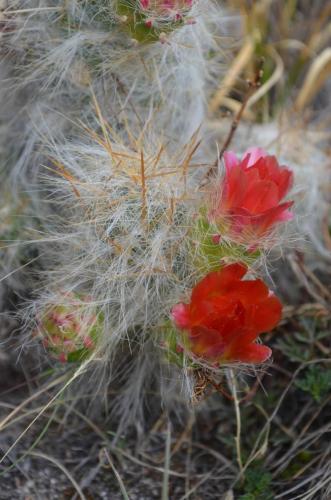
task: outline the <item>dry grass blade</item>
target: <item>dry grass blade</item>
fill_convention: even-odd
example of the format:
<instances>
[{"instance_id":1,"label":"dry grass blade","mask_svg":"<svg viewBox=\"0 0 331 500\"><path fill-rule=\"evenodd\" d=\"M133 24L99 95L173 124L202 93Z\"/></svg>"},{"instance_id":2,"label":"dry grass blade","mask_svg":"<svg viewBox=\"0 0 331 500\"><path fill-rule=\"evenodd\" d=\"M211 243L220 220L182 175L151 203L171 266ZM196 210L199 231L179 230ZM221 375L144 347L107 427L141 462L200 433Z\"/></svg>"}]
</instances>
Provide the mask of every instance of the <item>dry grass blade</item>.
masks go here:
<instances>
[{"instance_id":1,"label":"dry grass blade","mask_svg":"<svg viewBox=\"0 0 331 500\"><path fill-rule=\"evenodd\" d=\"M86 367L86 363L83 363L76 371L74 374L61 388L48 402L38 413L34 419L30 423L7 450L4 454L0 460L1 464L5 459L11 452L17 444L35 423L45 412L58 398L70 385L74 380L82 374ZM2 425L4 425L13 415L17 413L21 407L21 405L3 420ZM59 379L54 382L55 383L47 385L47 389L49 389L49 385L56 385L59 383ZM67 378L65 374L62 378L64 380ZM32 399L35 399L36 395L32 395ZM46 390L45 388L41 391L43 392ZM26 403L26 401L22 403Z\"/></svg>"},{"instance_id":2,"label":"dry grass blade","mask_svg":"<svg viewBox=\"0 0 331 500\"><path fill-rule=\"evenodd\" d=\"M81 500L87 500L84 494L79 485L71 474L61 462L53 457L52 457L41 452L34 451L30 451L25 454L30 456L43 459L48 461L52 463L58 467L66 476L69 479L73 486L76 490L77 495L79 496Z\"/></svg>"},{"instance_id":3,"label":"dry grass blade","mask_svg":"<svg viewBox=\"0 0 331 500\"><path fill-rule=\"evenodd\" d=\"M240 479L243 479L244 469L242 458L241 443L241 422L240 405L237 392L236 379L233 370L229 370L229 379L231 387L232 392L235 411L236 419L236 432L235 441L237 457L237 460L239 468Z\"/></svg>"},{"instance_id":4,"label":"dry grass blade","mask_svg":"<svg viewBox=\"0 0 331 500\"><path fill-rule=\"evenodd\" d=\"M331 48L326 48L319 56L315 58L311 66L295 103L295 106L298 111L302 111L311 101L314 98L331 74Z\"/></svg>"},{"instance_id":5,"label":"dry grass blade","mask_svg":"<svg viewBox=\"0 0 331 500\"><path fill-rule=\"evenodd\" d=\"M214 473L213 469L212 471L211 471L203 476L189 491L178 500L186 500L190 498L192 494L194 494L200 486L210 479Z\"/></svg>"},{"instance_id":6,"label":"dry grass blade","mask_svg":"<svg viewBox=\"0 0 331 500\"><path fill-rule=\"evenodd\" d=\"M121 492L123 496L124 500L130 500L130 498L128 494L123 481L120 475L114 465L107 450L107 449L104 448L103 451L112 470L118 482Z\"/></svg>"},{"instance_id":7,"label":"dry grass blade","mask_svg":"<svg viewBox=\"0 0 331 500\"><path fill-rule=\"evenodd\" d=\"M284 64L282 59L274 48L271 46L267 48L270 55L273 59L276 65L275 69L273 73L267 81L262 85L254 93L249 99L247 105L248 109L257 102L270 91L272 87L276 85L281 79L284 73Z\"/></svg>"},{"instance_id":8,"label":"dry grass blade","mask_svg":"<svg viewBox=\"0 0 331 500\"><path fill-rule=\"evenodd\" d=\"M222 105L224 99L231 90L237 81L244 68L248 66L252 59L254 53L255 47L254 40L250 37L248 37L242 47L226 74L225 78L221 83L218 90L214 96L210 101L209 106L209 110L212 114L216 112L218 108Z\"/></svg>"},{"instance_id":9,"label":"dry grass blade","mask_svg":"<svg viewBox=\"0 0 331 500\"><path fill-rule=\"evenodd\" d=\"M167 426L166 441L164 461L164 470L162 488L162 500L168 500L169 498L169 472L170 468L171 450L171 425L169 421L168 422Z\"/></svg>"},{"instance_id":10,"label":"dry grass blade","mask_svg":"<svg viewBox=\"0 0 331 500\"><path fill-rule=\"evenodd\" d=\"M26 399L19 405L14 408L12 412L3 419L0 423L0 432L5 427L7 423L11 421L23 408L31 402L37 399L39 396L48 391L52 388L61 383L65 380L65 376L62 376L52 382L51 382L45 387L41 389L36 393L31 395L30 397Z\"/></svg>"}]
</instances>

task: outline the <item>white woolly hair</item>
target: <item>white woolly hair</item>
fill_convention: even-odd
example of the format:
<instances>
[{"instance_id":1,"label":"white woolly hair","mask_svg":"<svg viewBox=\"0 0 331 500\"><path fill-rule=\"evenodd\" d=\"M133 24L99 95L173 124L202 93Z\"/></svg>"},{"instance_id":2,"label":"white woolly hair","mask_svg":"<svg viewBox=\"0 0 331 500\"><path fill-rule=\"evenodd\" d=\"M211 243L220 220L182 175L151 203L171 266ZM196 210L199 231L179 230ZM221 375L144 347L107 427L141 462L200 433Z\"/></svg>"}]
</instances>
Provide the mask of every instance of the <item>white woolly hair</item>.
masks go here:
<instances>
[{"instance_id":1,"label":"white woolly hair","mask_svg":"<svg viewBox=\"0 0 331 500\"><path fill-rule=\"evenodd\" d=\"M122 142L128 123L136 138L140 133L146 137L152 127L153 131L174 155L187 144L204 119L205 103L215 75L220 69L223 15L217 2L195 2L191 13L197 24L183 26L173 31L164 42L134 44L127 33L118 23L114 0L91 2L72 0L61 3L50 0L14 0L1 12L4 28L0 34L0 147L1 173L10 180L3 189L11 190L14 202L20 204L21 195L28 196L31 214L38 222L40 205L39 165L45 163L43 142L67 145L74 135L77 121L88 123L89 127L99 132L101 127L94 119L95 108L99 106ZM21 262L8 259L3 275L13 272ZM14 267L8 267L11 261Z\"/></svg>"},{"instance_id":2,"label":"white woolly hair","mask_svg":"<svg viewBox=\"0 0 331 500\"><path fill-rule=\"evenodd\" d=\"M11 61L11 72L2 82L8 93L22 95L26 102L19 108L24 127L31 131L31 124L39 123L38 111L46 122L52 109L64 113L68 116L88 119L92 108L90 87L92 87L105 116L119 131L126 119L130 122L130 128L137 131L157 114L157 119L153 120L155 129L175 142L185 144L204 120L206 97L220 69L222 38L222 12L217 4L209 1L194 3L192 9L196 24L182 26L170 33L166 42L142 43L135 45L116 22L116 3L112 1L94 3L71 0L61 5L50 0L16 0L5 13L8 27L3 34L2 40L4 57ZM107 26L98 20L98 15L94 12L97 7L109 18ZM55 136L60 125L56 127L52 124Z\"/></svg>"},{"instance_id":3,"label":"white woolly hair","mask_svg":"<svg viewBox=\"0 0 331 500\"><path fill-rule=\"evenodd\" d=\"M49 163L40 169L39 202L35 193L36 212L41 214L42 231L35 241L41 254L41 271L35 291L38 297L31 305L26 314L41 319L57 306L70 304L68 292L85 298L81 302L83 320L92 314L99 314L102 319L93 356L97 365L113 365L120 350L127 355L131 351L146 359L146 347L154 363L167 364L162 342L171 309L175 304L186 298L199 276L199 271L193 267L194 243L189 236L201 195L197 189L201 167L192 160L197 146L195 138L175 155L169 155L163 144L158 141L137 141L132 149L113 141L116 133L104 130L105 134L100 136L91 131L87 132L83 140L61 144L49 144L47 155L50 159ZM135 376L136 382L141 378L150 378L151 371ZM136 364L142 371L151 361ZM127 402L123 405L133 406Z\"/></svg>"},{"instance_id":4,"label":"white woolly hair","mask_svg":"<svg viewBox=\"0 0 331 500\"><path fill-rule=\"evenodd\" d=\"M114 0L93 2L71 0L61 3L51 0L13 0L3 14L5 29L1 32L0 99L3 104L0 127L0 146L5 162L13 195L18 201L24 192L38 226L31 225L31 237L25 245L38 250L40 268L33 292L35 298L25 312L26 323L32 317L39 320L57 306L68 303L68 293L81 295L82 323L97 312L102 318L102 332L98 336L96 349L87 364L95 360L101 372L107 373L106 365L119 368L122 364L113 362L122 348L125 355L135 352L131 366L134 383L127 382L127 391L136 403L124 399L120 405L126 416L133 405L132 420L141 407L140 395L152 372L169 371L166 367L164 349L151 349L151 345L160 343L158 337L173 305L184 298L203 271L193 267L194 243L187 238L195 214L199 180L198 166L191 166L200 126L204 119L206 101L222 65L222 12L217 2L194 2L191 15L196 22L175 29L159 42L134 44L118 21ZM87 123L88 133L80 139L76 123ZM172 377L155 375L165 385L161 392L165 393ZM189 376L184 379L185 388L190 388ZM103 117L112 125L111 131Z\"/></svg>"},{"instance_id":5,"label":"white woolly hair","mask_svg":"<svg viewBox=\"0 0 331 500\"><path fill-rule=\"evenodd\" d=\"M81 140L62 143L49 142L45 154L49 159L48 164L41 168L35 195L37 213L41 214L42 231L35 241L41 254L41 269L35 291L37 297L25 311L26 318L42 320L59 306L70 306L69 294L74 294L81 310L82 328L95 313L100 318L95 349L84 366L90 365L89 376L94 393L106 391L110 380L121 380L124 387L114 407L121 417L122 425L132 423L142 411L148 387L161 392L164 404L169 408L179 399L183 402L191 400L193 393L192 372L184 354L184 366L180 369L168 361L166 340L169 332L171 310L175 304L189 299L192 288L208 269L200 255L201 249L196 239L196 218L211 188L201 189L201 181L210 165L202 165L197 159L197 134L175 154L169 152L164 144L150 132L136 140L132 133L128 133L131 143L130 147L120 143L116 133L102 120L100 135L86 128ZM216 376L223 368L215 369Z\"/></svg>"},{"instance_id":6,"label":"white woolly hair","mask_svg":"<svg viewBox=\"0 0 331 500\"><path fill-rule=\"evenodd\" d=\"M198 249L191 232L205 193L200 188L205 170L197 150L207 99L215 75L220 72L222 16L218 4L209 1L194 3L191 13L197 24L183 26L173 31L164 42L134 44L114 21L114 2L108 2L110 23L107 29L88 8L89 2L67 0L65 8L50 0L17 0L7 12L8 27L2 38L7 67L3 76L2 100L12 91L20 103L17 108L18 123L11 123L1 140L10 159L12 184L26 191L40 227L30 241L39 251L41 268L34 289L35 298L25 312L27 318L41 319L58 306L67 305L69 293L81 298L82 325L95 313L99 316L101 325L94 352L74 373L82 373L89 366L97 371L90 378L94 393L97 385L105 389L109 379L126 380L124 391L118 401L117 411L128 425L142 410L142 394L154 383L160 386L164 401L174 401L178 393L172 389L179 379L186 399L192 397L192 382L188 365L178 373L175 365L168 364L162 340L172 306L187 299L192 287L206 272L206 266L196 266ZM77 122L86 131L82 136L77 130ZM14 106L5 111L7 116L16 111ZM68 16L75 19L73 26Z\"/></svg>"}]
</instances>

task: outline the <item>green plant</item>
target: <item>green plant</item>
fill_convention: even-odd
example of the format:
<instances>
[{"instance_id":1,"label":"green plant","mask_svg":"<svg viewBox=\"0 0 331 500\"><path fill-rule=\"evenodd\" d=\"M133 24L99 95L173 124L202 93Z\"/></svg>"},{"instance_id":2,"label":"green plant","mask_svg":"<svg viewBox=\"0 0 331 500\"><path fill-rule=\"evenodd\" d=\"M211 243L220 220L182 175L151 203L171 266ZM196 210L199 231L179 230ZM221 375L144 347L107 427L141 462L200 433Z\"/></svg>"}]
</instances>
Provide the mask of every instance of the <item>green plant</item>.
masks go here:
<instances>
[{"instance_id":1,"label":"green plant","mask_svg":"<svg viewBox=\"0 0 331 500\"><path fill-rule=\"evenodd\" d=\"M248 469L245 475L244 492L239 498L239 500L273 500L274 494L271 488L272 477L270 473L265 471L261 465L257 465L249 469Z\"/></svg>"},{"instance_id":2,"label":"green plant","mask_svg":"<svg viewBox=\"0 0 331 500\"><path fill-rule=\"evenodd\" d=\"M317 365L313 365L308 367L304 374L304 377L296 381L296 386L302 390L309 393L316 402L319 403L323 400L331 389L331 370L323 368Z\"/></svg>"}]
</instances>

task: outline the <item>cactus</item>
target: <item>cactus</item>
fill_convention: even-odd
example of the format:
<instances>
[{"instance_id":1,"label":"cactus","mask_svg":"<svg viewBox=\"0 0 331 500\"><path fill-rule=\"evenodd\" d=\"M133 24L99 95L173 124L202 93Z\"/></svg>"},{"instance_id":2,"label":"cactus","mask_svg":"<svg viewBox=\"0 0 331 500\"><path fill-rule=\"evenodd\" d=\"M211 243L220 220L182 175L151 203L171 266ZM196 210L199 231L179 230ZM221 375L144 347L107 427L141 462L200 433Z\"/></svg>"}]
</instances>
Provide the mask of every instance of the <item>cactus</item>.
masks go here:
<instances>
[{"instance_id":1,"label":"cactus","mask_svg":"<svg viewBox=\"0 0 331 500\"><path fill-rule=\"evenodd\" d=\"M194 21L190 15L192 4L192 0L178 0L172 1L146 0L133 2L126 0L117 0L115 9L119 15L124 29L130 34L133 39L143 43L158 41L164 44L167 40L167 34L180 27L186 24L192 24Z\"/></svg>"},{"instance_id":2,"label":"cactus","mask_svg":"<svg viewBox=\"0 0 331 500\"><path fill-rule=\"evenodd\" d=\"M265 297L268 289L255 275L264 268L267 253L278 238L272 224L286 219L282 211L269 220L268 231L256 234L256 209L251 199L248 208L250 224L237 231L241 204L217 203L225 191L227 179L206 134L206 103L222 71L222 11L217 2L178 0L162 2L155 0L138 1L70 0L57 5L48 0L34 1L15 0L15 5L6 11L1 50L3 82L0 92L9 126L1 129L0 142L6 162L7 185L17 198L25 197L36 226L27 238L29 247L36 252L40 272L33 272L22 316L30 327L27 339L41 341L54 366L60 361L78 373L82 365L91 380L110 369L110 378L98 380L105 391L119 373L125 373L126 387L116 406L122 422L133 422L143 406L143 388L153 373L153 380L171 406L173 387L183 387L182 402L190 403L194 390L194 373L206 365L217 374L226 364L243 365L267 360L271 350L254 343L257 335L273 327L281 314L277 299ZM176 305L188 305L196 287L228 266L246 269L250 276L239 285L260 287L259 303L267 303L265 316L275 306L276 311L271 320L253 328L250 341L245 329L249 323L240 322L248 353L239 353L238 345L218 359L208 357L193 340L196 325L174 321ZM275 199L276 174L270 166L267 195L272 199L267 208L277 210L286 190ZM244 314L253 314L246 300L236 297L236 308ZM122 354L131 359L125 371L119 360ZM222 336L222 331L208 327L208 340L217 332ZM258 167L261 183L267 167ZM19 115L19 124L11 118ZM210 169L214 176L205 178Z\"/></svg>"}]
</instances>

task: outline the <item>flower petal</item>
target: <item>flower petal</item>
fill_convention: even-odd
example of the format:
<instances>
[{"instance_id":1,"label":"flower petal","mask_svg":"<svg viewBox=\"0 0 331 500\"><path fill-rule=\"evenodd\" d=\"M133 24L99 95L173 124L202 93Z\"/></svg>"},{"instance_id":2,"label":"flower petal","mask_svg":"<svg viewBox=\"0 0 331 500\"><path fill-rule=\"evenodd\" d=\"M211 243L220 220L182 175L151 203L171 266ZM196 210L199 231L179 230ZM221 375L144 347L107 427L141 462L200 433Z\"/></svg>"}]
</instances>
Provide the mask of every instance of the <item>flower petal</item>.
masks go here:
<instances>
[{"instance_id":1,"label":"flower petal","mask_svg":"<svg viewBox=\"0 0 331 500\"><path fill-rule=\"evenodd\" d=\"M189 309L189 308L186 304L180 303L176 305L173 308L171 312L171 316L173 320L178 328L182 329L186 328L190 326Z\"/></svg>"},{"instance_id":2,"label":"flower petal","mask_svg":"<svg viewBox=\"0 0 331 500\"><path fill-rule=\"evenodd\" d=\"M294 214L287 210L293 205L294 201L288 201L290 202L285 202L275 207L268 210L264 213L256 217L252 222L254 224L258 226L260 230L260 234L268 230L270 227L278 222L282 222L292 220Z\"/></svg>"},{"instance_id":3,"label":"flower petal","mask_svg":"<svg viewBox=\"0 0 331 500\"><path fill-rule=\"evenodd\" d=\"M247 181L243 172L239 164L229 169L227 168L226 172L226 176L224 182L224 189L221 195L220 199L222 207L226 209L233 206L237 206L241 204L246 192L247 188Z\"/></svg>"},{"instance_id":4,"label":"flower petal","mask_svg":"<svg viewBox=\"0 0 331 500\"><path fill-rule=\"evenodd\" d=\"M247 149L243 156L243 162L248 159L247 168L251 167L255 164L261 159L259 158L264 158L268 155L267 154L262 148L256 147L252 147L248 149Z\"/></svg>"},{"instance_id":5,"label":"flower petal","mask_svg":"<svg viewBox=\"0 0 331 500\"><path fill-rule=\"evenodd\" d=\"M210 273L195 286L192 292L191 299L191 303L196 303L203 299L223 293L234 281L238 281L247 273L247 268L242 264L236 263L223 267L222 269Z\"/></svg>"},{"instance_id":6,"label":"flower petal","mask_svg":"<svg viewBox=\"0 0 331 500\"><path fill-rule=\"evenodd\" d=\"M226 151L223 156L226 169L230 169L234 167L239 163L238 160L238 159L235 153L231 151Z\"/></svg>"},{"instance_id":7,"label":"flower petal","mask_svg":"<svg viewBox=\"0 0 331 500\"><path fill-rule=\"evenodd\" d=\"M228 290L228 295L235 297L243 303L246 308L251 305L257 305L261 300L263 301L268 298L269 290L265 283L259 279L254 280L242 281L233 285L232 288Z\"/></svg>"},{"instance_id":8,"label":"flower petal","mask_svg":"<svg viewBox=\"0 0 331 500\"><path fill-rule=\"evenodd\" d=\"M218 331L203 326L192 328L190 336L192 351L194 354L200 357L211 360L215 360L221 356L224 352L226 345L222 337Z\"/></svg>"},{"instance_id":9,"label":"flower petal","mask_svg":"<svg viewBox=\"0 0 331 500\"><path fill-rule=\"evenodd\" d=\"M247 316L247 320L251 328L254 328L258 334L269 331L276 327L280 320L282 315L282 305L279 299L274 295L270 295L269 297L253 306L249 310L249 319Z\"/></svg>"},{"instance_id":10,"label":"flower petal","mask_svg":"<svg viewBox=\"0 0 331 500\"><path fill-rule=\"evenodd\" d=\"M226 354L226 360L234 362L234 361L246 363L262 363L269 359L272 354L272 350L268 347L264 345L252 343L247 345L244 344L240 347L239 347L234 351Z\"/></svg>"},{"instance_id":11,"label":"flower petal","mask_svg":"<svg viewBox=\"0 0 331 500\"><path fill-rule=\"evenodd\" d=\"M263 180L257 182L253 184L247 192L242 204L243 208L247 209L252 215L259 214L277 206L279 202L278 186L272 181L268 180Z\"/></svg>"}]
</instances>

